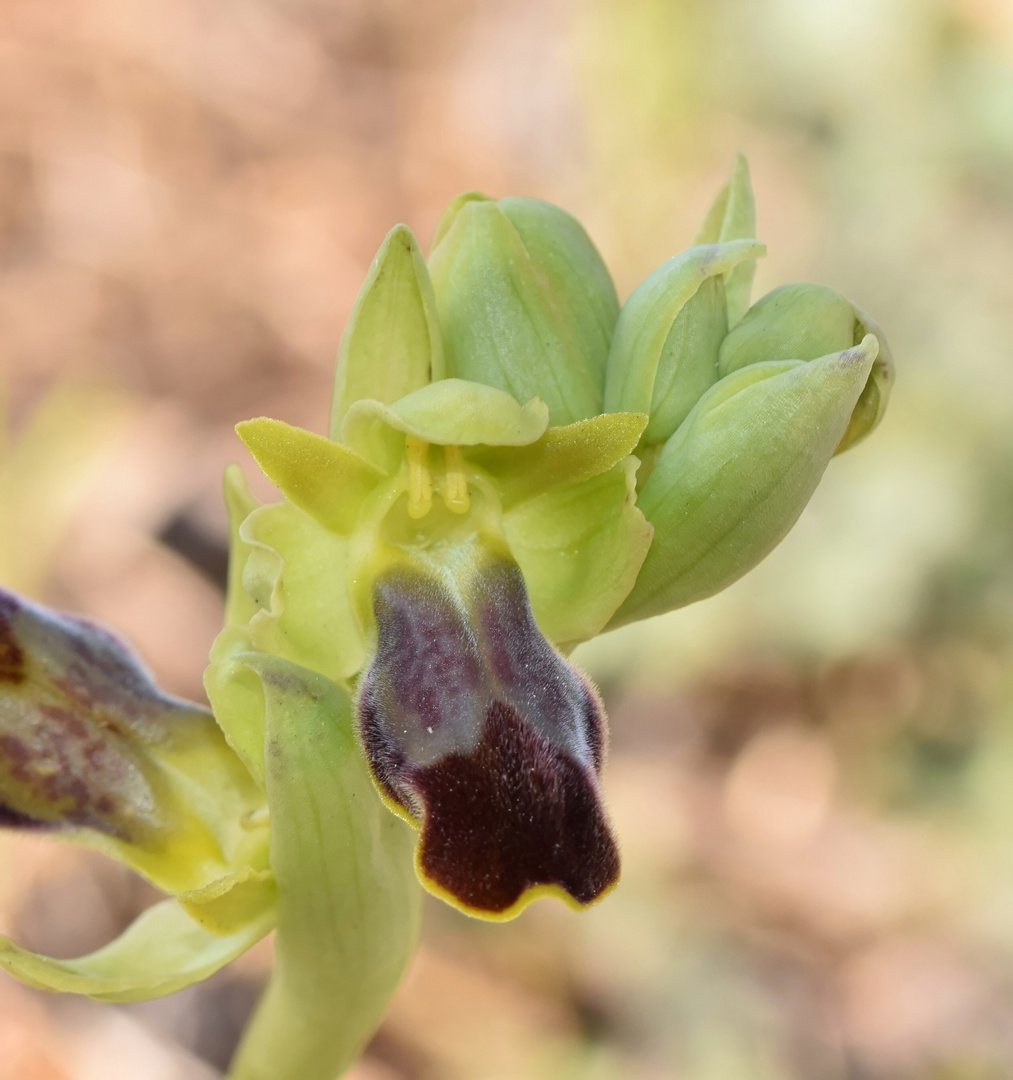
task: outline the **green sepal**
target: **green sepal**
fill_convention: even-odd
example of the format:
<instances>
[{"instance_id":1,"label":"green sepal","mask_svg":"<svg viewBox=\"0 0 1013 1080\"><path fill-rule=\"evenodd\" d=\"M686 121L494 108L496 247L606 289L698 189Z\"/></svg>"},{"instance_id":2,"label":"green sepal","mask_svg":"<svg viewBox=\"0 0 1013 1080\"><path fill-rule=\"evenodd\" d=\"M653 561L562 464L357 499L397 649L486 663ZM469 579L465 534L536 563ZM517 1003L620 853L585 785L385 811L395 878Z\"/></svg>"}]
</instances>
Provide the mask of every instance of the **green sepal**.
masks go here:
<instances>
[{"instance_id":1,"label":"green sepal","mask_svg":"<svg viewBox=\"0 0 1013 1080\"><path fill-rule=\"evenodd\" d=\"M371 400L358 401L350 410L343 429L343 439L352 448L362 447L366 452L377 443L372 429L379 423L394 431L434 444L470 446L480 444L500 446L522 446L533 442L545 432L549 422L548 410L544 402L535 397L522 405L509 394L494 387L456 378L448 378L429 385L390 405Z\"/></svg>"},{"instance_id":2,"label":"green sepal","mask_svg":"<svg viewBox=\"0 0 1013 1080\"><path fill-rule=\"evenodd\" d=\"M275 657L252 654L245 660L262 681L266 712L264 720L268 800L271 810L271 863L278 882L276 968L267 991L243 1039L230 1074L235 1080L332 1080L353 1060L378 1024L415 948L419 928L422 894L413 869L414 830L382 806L354 737L349 695L324 677Z\"/></svg>"},{"instance_id":3,"label":"green sepal","mask_svg":"<svg viewBox=\"0 0 1013 1080\"><path fill-rule=\"evenodd\" d=\"M547 402L552 424L564 424L600 413L605 362L619 306L608 270L583 227L568 213L540 200L511 198L496 202L471 194L454 201L443 216L429 264L445 339L447 374L501 388L522 402L536 396Z\"/></svg>"},{"instance_id":4,"label":"green sepal","mask_svg":"<svg viewBox=\"0 0 1013 1080\"><path fill-rule=\"evenodd\" d=\"M877 426L885 412L894 378L892 355L881 328L867 315L835 290L817 284L802 283L784 285L769 292L750 308L743 319L726 337L719 351L719 368L722 376L753 363L784 359L809 361L859 344L868 333L874 334L879 344L879 352L849 424L836 451L840 453L865 437Z\"/></svg>"},{"instance_id":5,"label":"green sepal","mask_svg":"<svg viewBox=\"0 0 1013 1080\"><path fill-rule=\"evenodd\" d=\"M389 232L371 265L350 316L339 349L330 422L330 437L336 442L349 406L363 398L374 398L388 404L444 375L443 345L429 273L415 237L405 225L397 225Z\"/></svg>"},{"instance_id":6,"label":"green sepal","mask_svg":"<svg viewBox=\"0 0 1013 1080\"><path fill-rule=\"evenodd\" d=\"M729 179L720 191L709 209L702 227L695 240L695 244L717 243L735 239L747 239L756 237L756 223L755 204L747 161L743 154L738 153ZM734 327L749 308L751 290L755 269L755 260L746 260L724 274L724 289L727 305L727 319L729 327Z\"/></svg>"},{"instance_id":7,"label":"green sepal","mask_svg":"<svg viewBox=\"0 0 1013 1080\"><path fill-rule=\"evenodd\" d=\"M365 662L365 645L351 605L348 589L348 540L324 528L307 514L286 501L261 507L246 519L240 533L250 549L243 575L244 587L260 608L248 625L252 648L282 657L339 681L352 677Z\"/></svg>"},{"instance_id":8,"label":"green sepal","mask_svg":"<svg viewBox=\"0 0 1013 1080\"><path fill-rule=\"evenodd\" d=\"M716 282L701 294L704 283L765 252L765 246L754 240L745 239L693 247L666 261L637 287L622 307L608 359L604 401L606 412L628 411L648 413L651 417L645 436L648 443L661 441L671 433L700 397L717 379L717 344L724 332L724 314L720 301L720 285Z\"/></svg>"},{"instance_id":9,"label":"green sepal","mask_svg":"<svg viewBox=\"0 0 1013 1080\"><path fill-rule=\"evenodd\" d=\"M262 417L242 422L236 426L237 433L267 477L277 486L290 502L304 511L326 528L338 533L348 533L354 528L362 502L384 475L379 469L347 447L309 431L278 420Z\"/></svg>"},{"instance_id":10,"label":"green sepal","mask_svg":"<svg viewBox=\"0 0 1013 1080\"><path fill-rule=\"evenodd\" d=\"M876 338L870 334L859 346L812 361L776 361L748 366L726 377L708 392L665 446L637 502L655 529L652 545L633 590L612 621L612 627L667 611L707 597L735 581L765 556L787 534L811 496L849 422L878 351Z\"/></svg>"},{"instance_id":11,"label":"green sepal","mask_svg":"<svg viewBox=\"0 0 1013 1080\"><path fill-rule=\"evenodd\" d=\"M270 931L274 923L274 910L267 910L226 936L209 932L190 917L176 900L166 900L144 911L115 941L79 959L59 960L22 948L8 938L0 936L0 966L23 982L38 989L82 994L107 1002L135 1002L165 996L207 978L239 956Z\"/></svg>"},{"instance_id":12,"label":"green sepal","mask_svg":"<svg viewBox=\"0 0 1013 1080\"><path fill-rule=\"evenodd\" d=\"M469 454L469 459L495 477L496 491L505 508L525 498L563 483L573 483L591 478L609 470L636 448L647 422L646 413L606 413L567 425L549 428L539 439L525 447L504 449L494 447L478 448Z\"/></svg>"},{"instance_id":13,"label":"green sepal","mask_svg":"<svg viewBox=\"0 0 1013 1080\"><path fill-rule=\"evenodd\" d=\"M503 515L503 530L511 553L522 570L536 622L548 638L566 649L600 632L633 587L650 546L653 529L636 505L636 457L627 457L606 472L583 481L558 487L521 503Z\"/></svg>"}]
</instances>

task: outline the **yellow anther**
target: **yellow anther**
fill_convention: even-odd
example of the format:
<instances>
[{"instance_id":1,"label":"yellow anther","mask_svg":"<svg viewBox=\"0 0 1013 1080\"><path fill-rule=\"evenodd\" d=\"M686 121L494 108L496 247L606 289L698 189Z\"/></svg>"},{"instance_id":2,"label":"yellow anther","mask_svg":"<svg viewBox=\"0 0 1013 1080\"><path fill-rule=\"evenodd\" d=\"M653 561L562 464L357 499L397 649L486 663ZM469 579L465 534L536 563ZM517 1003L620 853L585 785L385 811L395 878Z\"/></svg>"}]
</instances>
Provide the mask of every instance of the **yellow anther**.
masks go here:
<instances>
[{"instance_id":1,"label":"yellow anther","mask_svg":"<svg viewBox=\"0 0 1013 1080\"><path fill-rule=\"evenodd\" d=\"M427 463L428 453L428 443L411 435L406 435L406 455L408 466L408 511L410 518L419 519L428 514L432 506L432 485Z\"/></svg>"},{"instance_id":2,"label":"yellow anther","mask_svg":"<svg viewBox=\"0 0 1013 1080\"><path fill-rule=\"evenodd\" d=\"M459 446L448 445L444 447L446 468L446 481L442 492L444 502L448 509L461 515L469 510L470 500L462 451Z\"/></svg>"}]
</instances>

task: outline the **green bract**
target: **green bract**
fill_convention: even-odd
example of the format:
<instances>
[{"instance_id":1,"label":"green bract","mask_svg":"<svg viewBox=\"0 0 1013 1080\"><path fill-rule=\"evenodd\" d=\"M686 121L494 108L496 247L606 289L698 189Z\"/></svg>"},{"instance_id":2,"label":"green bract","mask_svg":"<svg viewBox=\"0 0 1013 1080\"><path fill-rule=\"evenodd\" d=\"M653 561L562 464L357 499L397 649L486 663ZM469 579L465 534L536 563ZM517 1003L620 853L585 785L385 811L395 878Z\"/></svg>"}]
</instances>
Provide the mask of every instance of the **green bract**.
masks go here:
<instances>
[{"instance_id":1,"label":"green bract","mask_svg":"<svg viewBox=\"0 0 1013 1080\"><path fill-rule=\"evenodd\" d=\"M740 157L692 247L664 262L620 306L604 263L583 228L565 212L538 200L462 195L447 207L427 262L407 227L392 229L371 266L341 342L328 437L264 417L239 424L238 434L282 498L260 506L233 465L225 474L232 546L224 628L214 644L205 681L214 716L163 695L104 632L7 596L0 607L0 815L6 824L60 829L123 859L174 895L101 952L77 962L54 962L3 943L0 962L30 983L118 1000L167 992L212 972L276 923L278 968L232 1068L239 1079L330 1080L351 1060L375 1026L415 946L421 884L465 912L491 919L511 918L535 897L551 893L578 907L599 900L619 879L619 856L600 790L608 734L599 694L566 658L572 647L605 629L697 601L737 579L777 544L800 514L832 456L869 433L884 412L893 372L885 341L872 320L828 288L789 285L748 306L758 243L748 169Z\"/></svg>"}]
</instances>

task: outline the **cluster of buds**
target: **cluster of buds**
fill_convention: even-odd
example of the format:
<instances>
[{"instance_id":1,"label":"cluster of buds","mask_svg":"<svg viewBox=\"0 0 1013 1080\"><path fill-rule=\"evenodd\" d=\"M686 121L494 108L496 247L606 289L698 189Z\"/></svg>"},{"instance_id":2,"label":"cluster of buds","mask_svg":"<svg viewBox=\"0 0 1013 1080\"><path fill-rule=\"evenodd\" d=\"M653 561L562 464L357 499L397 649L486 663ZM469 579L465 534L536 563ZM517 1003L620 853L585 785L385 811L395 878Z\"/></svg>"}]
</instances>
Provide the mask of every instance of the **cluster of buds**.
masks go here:
<instances>
[{"instance_id":1,"label":"cluster of buds","mask_svg":"<svg viewBox=\"0 0 1013 1080\"><path fill-rule=\"evenodd\" d=\"M790 284L749 305L757 242L749 174L742 158L708 214L696 244L649 274L621 307L602 258L576 219L541 200L463 194L446 208L427 261L407 227L394 227L373 262L342 339L327 437L266 417L241 423L237 432L283 499L259 506L235 466L225 474L232 543L225 627L214 644L205 683L214 716L161 694L126 651L101 630L6 595L0 607L0 817L6 824L59 830L123 859L171 895L107 948L77 961L54 961L0 940L0 964L32 984L120 1000L163 994L210 973L276 925L277 970L232 1069L236 1078L335 1077L373 1029L411 954L419 919L419 884L471 915L502 920L545 893L579 907L601 898L618 881L620 857L600 792L607 728L598 692L567 658L573 647L603 631L702 599L731 583L769 553L798 518L832 456L870 433L884 413L893 372L883 335L867 316L829 288Z\"/></svg>"}]
</instances>

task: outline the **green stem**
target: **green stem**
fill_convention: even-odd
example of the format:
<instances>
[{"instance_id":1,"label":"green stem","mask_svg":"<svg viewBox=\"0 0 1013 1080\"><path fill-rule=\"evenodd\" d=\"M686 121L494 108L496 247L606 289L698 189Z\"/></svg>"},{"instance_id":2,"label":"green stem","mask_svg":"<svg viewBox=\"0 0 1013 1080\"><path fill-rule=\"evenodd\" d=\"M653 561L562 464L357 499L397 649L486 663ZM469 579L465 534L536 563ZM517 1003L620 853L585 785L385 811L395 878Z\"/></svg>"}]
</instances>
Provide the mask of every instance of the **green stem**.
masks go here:
<instances>
[{"instance_id":1,"label":"green stem","mask_svg":"<svg viewBox=\"0 0 1013 1080\"><path fill-rule=\"evenodd\" d=\"M348 695L328 679L275 657L249 654L242 659L260 676L265 699L265 780L271 819L271 864L279 885L275 973L243 1039L229 1075L234 1080L334 1080L354 1060L377 1026L414 950L420 921L421 893L412 866L413 830L382 806L354 740Z\"/></svg>"}]
</instances>

